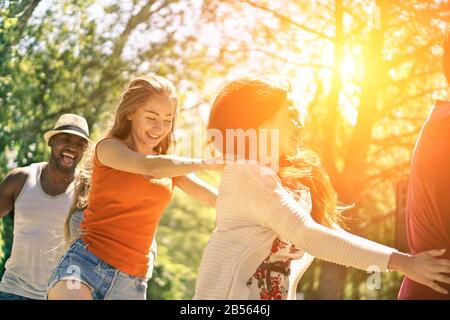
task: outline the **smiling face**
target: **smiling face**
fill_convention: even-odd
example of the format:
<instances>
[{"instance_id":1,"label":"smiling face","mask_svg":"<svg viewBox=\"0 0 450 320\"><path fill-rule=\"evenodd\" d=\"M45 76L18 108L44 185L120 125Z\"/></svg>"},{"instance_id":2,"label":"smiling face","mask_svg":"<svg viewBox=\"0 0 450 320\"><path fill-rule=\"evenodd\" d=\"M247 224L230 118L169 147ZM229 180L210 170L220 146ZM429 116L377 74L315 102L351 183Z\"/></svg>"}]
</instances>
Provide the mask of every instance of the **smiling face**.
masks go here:
<instances>
[{"instance_id":1,"label":"smiling face","mask_svg":"<svg viewBox=\"0 0 450 320\"><path fill-rule=\"evenodd\" d=\"M263 123L260 128L279 130L279 139L278 146L280 155L289 156L295 154L300 143L301 133L303 126L300 119L298 111L291 100L287 99L284 104L275 115Z\"/></svg>"},{"instance_id":2,"label":"smiling face","mask_svg":"<svg viewBox=\"0 0 450 320\"><path fill-rule=\"evenodd\" d=\"M82 158L85 149L87 145L87 140L79 136L67 133L59 133L51 138L49 142L49 146L51 147L51 157L50 161L54 162L55 165L58 170L64 173L73 173L76 167Z\"/></svg>"},{"instance_id":3,"label":"smiling face","mask_svg":"<svg viewBox=\"0 0 450 320\"><path fill-rule=\"evenodd\" d=\"M151 154L154 153L154 148L165 138L171 133L175 111L175 105L169 97L159 94L151 96L144 105L137 109L134 113L129 115L129 120L131 120L131 130L129 138L136 151L147 154Z\"/></svg>"}]
</instances>

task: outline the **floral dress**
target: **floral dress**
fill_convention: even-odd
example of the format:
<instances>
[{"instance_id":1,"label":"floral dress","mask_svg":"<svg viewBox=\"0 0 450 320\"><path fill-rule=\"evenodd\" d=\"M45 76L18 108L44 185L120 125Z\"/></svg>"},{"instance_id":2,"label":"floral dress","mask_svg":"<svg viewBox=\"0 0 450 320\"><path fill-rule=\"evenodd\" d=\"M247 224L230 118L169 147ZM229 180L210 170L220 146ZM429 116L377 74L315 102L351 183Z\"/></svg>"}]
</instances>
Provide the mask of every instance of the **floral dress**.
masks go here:
<instances>
[{"instance_id":1,"label":"floral dress","mask_svg":"<svg viewBox=\"0 0 450 320\"><path fill-rule=\"evenodd\" d=\"M290 264L293 259L297 259L301 257L300 249L298 249L289 241L276 238L272 245L271 251L264 261L259 266L251 278L246 282L250 290L249 300L286 300L288 295L289 284Z\"/></svg>"}]
</instances>

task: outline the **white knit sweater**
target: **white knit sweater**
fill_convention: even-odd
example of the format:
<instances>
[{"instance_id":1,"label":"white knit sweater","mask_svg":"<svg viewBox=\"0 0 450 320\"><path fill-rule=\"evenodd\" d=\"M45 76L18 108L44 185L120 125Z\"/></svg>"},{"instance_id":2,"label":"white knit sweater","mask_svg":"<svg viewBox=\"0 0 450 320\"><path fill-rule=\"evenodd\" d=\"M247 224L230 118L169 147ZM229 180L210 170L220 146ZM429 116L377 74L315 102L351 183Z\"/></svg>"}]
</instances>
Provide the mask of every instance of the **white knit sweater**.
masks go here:
<instances>
[{"instance_id":1,"label":"white knit sweater","mask_svg":"<svg viewBox=\"0 0 450 320\"><path fill-rule=\"evenodd\" d=\"M234 164L225 166L216 206L217 216L217 224L203 255L198 275L194 299L248 299L249 293L246 283L269 253L273 242L277 236L292 241L297 248L306 252L301 259L292 262L288 297L293 300L299 279L311 263L314 257L324 260L364 270L368 270L376 267L381 271L387 271L387 266L390 255L396 250L343 231L336 231L318 224L310 217L311 201L309 191L305 189L299 202L283 188L276 174L267 167L257 164Z\"/></svg>"}]
</instances>

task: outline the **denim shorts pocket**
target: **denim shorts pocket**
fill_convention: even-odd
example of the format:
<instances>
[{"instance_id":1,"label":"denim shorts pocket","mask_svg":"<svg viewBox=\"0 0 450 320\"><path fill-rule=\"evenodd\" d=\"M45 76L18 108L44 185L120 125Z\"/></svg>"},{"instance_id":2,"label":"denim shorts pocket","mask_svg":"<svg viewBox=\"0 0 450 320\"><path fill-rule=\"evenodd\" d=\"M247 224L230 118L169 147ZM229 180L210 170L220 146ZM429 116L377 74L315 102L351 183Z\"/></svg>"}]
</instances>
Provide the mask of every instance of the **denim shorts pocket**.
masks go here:
<instances>
[{"instance_id":1,"label":"denim shorts pocket","mask_svg":"<svg viewBox=\"0 0 450 320\"><path fill-rule=\"evenodd\" d=\"M82 265L90 269L94 270L99 268L102 262L100 259L83 247L81 246L75 246L69 250L67 254L68 254L68 258L77 264Z\"/></svg>"},{"instance_id":2,"label":"denim shorts pocket","mask_svg":"<svg viewBox=\"0 0 450 320\"><path fill-rule=\"evenodd\" d=\"M107 272L114 269L115 268L102 260L99 260L99 262L94 268L93 267L94 271L101 273L102 272Z\"/></svg>"}]
</instances>

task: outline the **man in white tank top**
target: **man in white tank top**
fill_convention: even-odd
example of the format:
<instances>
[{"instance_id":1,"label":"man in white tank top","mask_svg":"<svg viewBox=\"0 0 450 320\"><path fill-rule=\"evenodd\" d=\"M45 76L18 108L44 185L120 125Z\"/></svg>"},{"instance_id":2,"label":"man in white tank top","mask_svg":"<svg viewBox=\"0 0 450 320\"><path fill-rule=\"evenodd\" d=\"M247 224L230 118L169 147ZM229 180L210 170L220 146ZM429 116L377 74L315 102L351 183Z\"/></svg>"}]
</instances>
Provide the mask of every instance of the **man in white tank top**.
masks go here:
<instances>
[{"instance_id":1,"label":"man in white tank top","mask_svg":"<svg viewBox=\"0 0 450 320\"><path fill-rule=\"evenodd\" d=\"M51 149L50 157L48 162L34 163L29 166L13 169L0 184L0 219L14 210L14 232L12 252L5 266L6 270L0 282L0 300L45 299L47 286L52 270L64 252L64 223L72 203L74 190L73 180L76 168L89 141L89 129L85 118L72 114L64 114L58 120L52 130L45 133L44 138Z\"/></svg>"}]
</instances>

